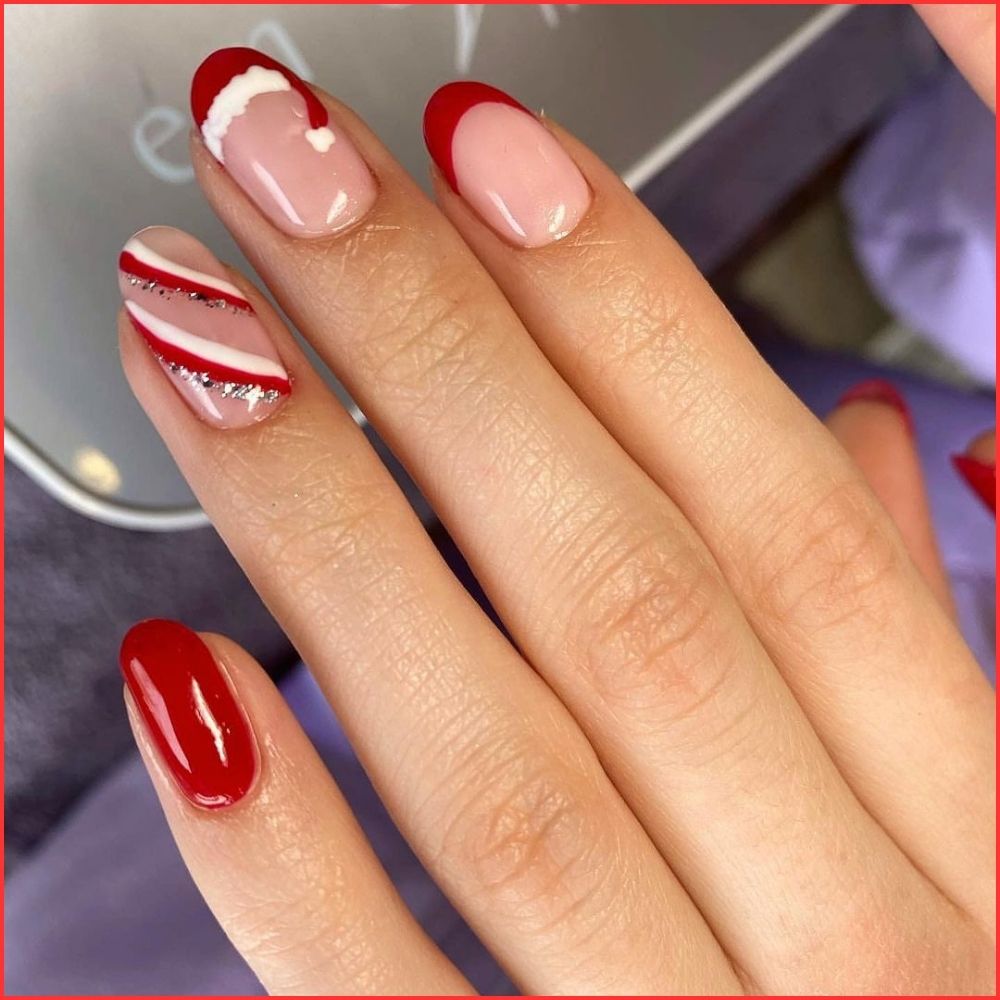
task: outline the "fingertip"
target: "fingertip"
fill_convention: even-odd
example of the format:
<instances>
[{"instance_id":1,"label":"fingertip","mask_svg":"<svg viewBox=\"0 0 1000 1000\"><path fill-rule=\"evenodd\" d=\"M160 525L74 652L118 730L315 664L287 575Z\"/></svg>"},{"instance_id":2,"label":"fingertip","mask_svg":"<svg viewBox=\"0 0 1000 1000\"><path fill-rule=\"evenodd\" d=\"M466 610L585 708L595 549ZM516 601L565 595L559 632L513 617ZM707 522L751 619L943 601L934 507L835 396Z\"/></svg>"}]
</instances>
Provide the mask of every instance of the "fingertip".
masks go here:
<instances>
[{"instance_id":1,"label":"fingertip","mask_svg":"<svg viewBox=\"0 0 1000 1000\"><path fill-rule=\"evenodd\" d=\"M888 380L880 378L873 378L857 383L842 394L835 406L835 410L860 402L879 404L895 411L901 418L907 431L911 436L915 436L915 425L912 412L905 398L898 388Z\"/></svg>"}]
</instances>

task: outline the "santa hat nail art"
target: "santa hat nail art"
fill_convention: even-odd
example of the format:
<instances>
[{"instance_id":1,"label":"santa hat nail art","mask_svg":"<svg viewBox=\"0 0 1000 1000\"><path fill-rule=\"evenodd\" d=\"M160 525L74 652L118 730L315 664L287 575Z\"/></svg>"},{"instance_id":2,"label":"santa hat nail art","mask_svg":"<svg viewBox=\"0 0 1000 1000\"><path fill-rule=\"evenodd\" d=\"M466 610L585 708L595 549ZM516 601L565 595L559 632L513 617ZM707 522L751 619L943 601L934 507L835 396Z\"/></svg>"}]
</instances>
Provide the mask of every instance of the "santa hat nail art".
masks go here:
<instances>
[{"instance_id":1,"label":"santa hat nail art","mask_svg":"<svg viewBox=\"0 0 1000 1000\"><path fill-rule=\"evenodd\" d=\"M191 96L192 113L207 147L219 162L225 163L223 141L232 121L245 113L251 100L258 95L286 91L295 91L304 99L310 128L304 132L304 138L317 152L325 152L333 143L336 137L329 127L327 110L301 79L286 67L265 54L246 47L233 47L216 51L206 58L197 70L192 81Z\"/></svg>"},{"instance_id":2,"label":"santa hat nail art","mask_svg":"<svg viewBox=\"0 0 1000 1000\"><path fill-rule=\"evenodd\" d=\"M238 287L222 276L227 272L202 245L182 232L164 227L153 227L132 236L119 255L119 277L127 317L184 396L204 419L220 426L244 426L263 418L292 391L290 378L249 300Z\"/></svg>"}]
</instances>

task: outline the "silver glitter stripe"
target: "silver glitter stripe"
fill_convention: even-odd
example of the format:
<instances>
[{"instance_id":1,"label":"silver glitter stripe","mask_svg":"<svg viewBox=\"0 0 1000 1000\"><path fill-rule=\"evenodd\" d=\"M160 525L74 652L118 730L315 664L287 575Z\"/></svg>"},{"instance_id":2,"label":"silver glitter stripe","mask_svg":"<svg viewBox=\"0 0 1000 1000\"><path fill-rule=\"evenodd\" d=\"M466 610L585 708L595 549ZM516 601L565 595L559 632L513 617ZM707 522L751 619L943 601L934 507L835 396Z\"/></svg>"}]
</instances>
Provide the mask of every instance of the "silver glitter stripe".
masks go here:
<instances>
[{"instance_id":1,"label":"silver glitter stripe","mask_svg":"<svg viewBox=\"0 0 1000 1000\"><path fill-rule=\"evenodd\" d=\"M168 360L157 353L158 360L167 367L169 371L182 379L219 394L224 398L244 400L252 404L261 403L273 403L279 400L283 394L279 391L272 389L265 390L257 384L214 380L208 373L193 371L182 365Z\"/></svg>"},{"instance_id":2,"label":"silver glitter stripe","mask_svg":"<svg viewBox=\"0 0 1000 1000\"><path fill-rule=\"evenodd\" d=\"M249 305L243 306L238 306L222 298L213 299L200 292L188 292L178 288L164 285L159 282L129 274L125 274L126 279L130 285L135 286L144 291L156 292L161 296L167 296L180 295L193 301L197 301L210 308L228 309L237 314L247 314L252 313L252 309Z\"/></svg>"}]
</instances>

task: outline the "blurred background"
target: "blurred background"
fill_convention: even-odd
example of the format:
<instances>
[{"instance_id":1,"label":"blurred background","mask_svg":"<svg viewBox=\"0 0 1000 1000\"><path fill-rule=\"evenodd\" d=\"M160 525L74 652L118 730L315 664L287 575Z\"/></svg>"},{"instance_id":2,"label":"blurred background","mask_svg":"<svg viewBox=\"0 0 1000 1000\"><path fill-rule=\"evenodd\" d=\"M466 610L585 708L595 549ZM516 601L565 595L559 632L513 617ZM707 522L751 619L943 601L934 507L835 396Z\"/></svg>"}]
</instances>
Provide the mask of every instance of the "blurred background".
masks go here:
<instances>
[{"instance_id":1,"label":"blurred background","mask_svg":"<svg viewBox=\"0 0 1000 1000\"><path fill-rule=\"evenodd\" d=\"M6 270L5 339L5 746L6 994L241 994L261 992L201 904L170 842L126 728L116 657L119 636L137 618L170 617L235 637L272 671L347 792L408 902L485 993L511 988L427 880L393 830L298 659L212 531L124 382L117 359L115 261L124 239L146 224L174 224L199 236L223 259L247 266L194 186L187 150L187 87L193 69L212 49L237 43L263 49L355 107L421 182L428 176L419 123L424 100L440 83L462 75L490 81L559 120L611 163L694 258L774 367L815 411L824 415L848 386L874 374L893 379L912 404L934 517L970 644L992 677L994 637L994 524L953 474L947 457L995 422L995 124L908 6L722 5L24 5L5 8ZM477 591L457 553L393 458L371 435L459 574Z\"/></svg>"}]
</instances>

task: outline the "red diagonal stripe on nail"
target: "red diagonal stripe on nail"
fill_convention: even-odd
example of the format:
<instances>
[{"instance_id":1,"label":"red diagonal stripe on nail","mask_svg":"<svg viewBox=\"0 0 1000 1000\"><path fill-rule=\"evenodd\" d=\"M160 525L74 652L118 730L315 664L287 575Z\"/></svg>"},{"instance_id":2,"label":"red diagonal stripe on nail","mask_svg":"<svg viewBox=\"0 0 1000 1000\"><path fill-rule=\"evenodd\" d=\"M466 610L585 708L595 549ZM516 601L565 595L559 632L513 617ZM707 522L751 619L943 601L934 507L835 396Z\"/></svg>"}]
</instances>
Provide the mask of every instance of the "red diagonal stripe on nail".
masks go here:
<instances>
[{"instance_id":1,"label":"red diagonal stripe on nail","mask_svg":"<svg viewBox=\"0 0 1000 1000\"><path fill-rule=\"evenodd\" d=\"M141 261L128 251L122 251L119 258L119 267L124 273L161 284L166 287L192 294L199 294L210 300L222 300L238 308L252 311L252 307L246 299L219 289L147 264Z\"/></svg>"},{"instance_id":2,"label":"red diagonal stripe on nail","mask_svg":"<svg viewBox=\"0 0 1000 1000\"><path fill-rule=\"evenodd\" d=\"M256 66L279 72L286 78L293 89L302 96L306 103L310 127L314 129L327 126L329 118L325 107L310 89L297 75L277 61L263 53L248 47L231 47L215 51L203 61L194 74L191 90L191 108L194 119L200 127L207 117L210 108L217 95L237 76Z\"/></svg>"},{"instance_id":3,"label":"red diagonal stripe on nail","mask_svg":"<svg viewBox=\"0 0 1000 1000\"><path fill-rule=\"evenodd\" d=\"M263 391L273 390L283 394L289 394L291 386L288 379L253 373L223 365L187 351L160 338L129 312L129 318L134 327L147 342L154 352L168 362L183 366L193 372L206 374L216 382L231 382L242 385L258 385Z\"/></svg>"}]
</instances>

